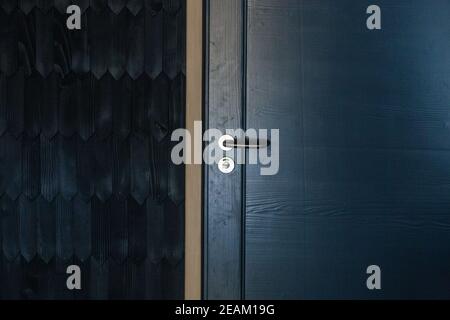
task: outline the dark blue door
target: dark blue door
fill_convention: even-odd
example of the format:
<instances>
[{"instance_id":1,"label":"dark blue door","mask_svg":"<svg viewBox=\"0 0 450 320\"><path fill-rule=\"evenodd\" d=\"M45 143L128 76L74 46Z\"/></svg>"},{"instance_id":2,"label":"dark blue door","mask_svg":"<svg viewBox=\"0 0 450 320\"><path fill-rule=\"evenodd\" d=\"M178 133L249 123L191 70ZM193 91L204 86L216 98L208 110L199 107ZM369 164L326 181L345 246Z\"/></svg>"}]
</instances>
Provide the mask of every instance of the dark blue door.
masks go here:
<instances>
[{"instance_id":1,"label":"dark blue door","mask_svg":"<svg viewBox=\"0 0 450 320\"><path fill-rule=\"evenodd\" d=\"M248 166L246 178L245 251L245 298L438 298L450 297L450 39L450 3L446 1L376 1L381 10L381 30L369 30L366 25L368 1L297 1L287 0L257 1L248 3L247 86L247 128L280 128L280 172L274 176L259 176L259 168ZM367 290L367 267L372 265L380 266L381 273L381 290Z\"/></svg>"},{"instance_id":2,"label":"dark blue door","mask_svg":"<svg viewBox=\"0 0 450 320\"><path fill-rule=\"evenodd\" d=\"M228 245L229 250L239 249L238 265L239 289L226 297L254 299L369 298L450 298L450 13L450 2L410 0L385 1L285 0L251 0L242 2L242 41L240 69L242 73L242 123L248 128L280 129L279 173L271 176L262 176L258 165L247 165L233 173L241 176L239 219L228 219L240 226L234 229L239 235L239 245ZM209 252L208 286L210 298L221 297L214 275L221 273L213 251ZM381 29L369 30L367 8L375 4L380 8ZM210 217L210 232L227 239L221 232L220 222ZM228 250L223 250L222 261L232 271ZM210 187L208 195L211 203L215 196ZM213 89L216 82L210 82L210 93L216 94ZM215 70L210 69L210 79L216 76ZM210 42L211 54L215 54L214 45Z\"/></svg>"}]
</instances>

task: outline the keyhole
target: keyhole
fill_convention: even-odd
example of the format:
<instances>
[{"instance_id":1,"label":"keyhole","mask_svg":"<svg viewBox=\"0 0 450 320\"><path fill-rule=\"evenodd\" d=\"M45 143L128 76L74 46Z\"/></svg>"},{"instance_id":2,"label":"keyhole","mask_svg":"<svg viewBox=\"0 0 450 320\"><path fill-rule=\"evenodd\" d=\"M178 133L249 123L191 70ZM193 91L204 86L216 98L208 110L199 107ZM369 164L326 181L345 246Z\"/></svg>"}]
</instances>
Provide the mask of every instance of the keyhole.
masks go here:
<instances>
[{"instance_id":1,"label":"keyhole","mask_svg":"<svg viewBox=\"0 0 450 320\"><path fill-rule=\"evenodd\" d=\"M234 169L235 165L234 160L228 157L221 158L218 164L218 167L221 172L226 174L231 173Z\"/></svg>"}]
</instances>

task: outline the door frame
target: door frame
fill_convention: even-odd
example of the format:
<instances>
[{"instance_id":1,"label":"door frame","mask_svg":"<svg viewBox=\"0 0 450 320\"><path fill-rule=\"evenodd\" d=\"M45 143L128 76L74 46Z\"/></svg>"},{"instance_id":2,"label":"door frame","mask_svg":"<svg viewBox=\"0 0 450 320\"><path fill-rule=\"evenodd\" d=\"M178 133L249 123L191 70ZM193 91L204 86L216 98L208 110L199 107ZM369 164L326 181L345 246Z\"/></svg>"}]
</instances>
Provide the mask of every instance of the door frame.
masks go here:
<instances>
[{"instance_id":1,"label":"door frame","mask_svg":"<svg viewBox=\"0 0 450 320\"><path fill-rule=\"evenodd\" d=\"M203 299L227 299L236 300L245 298L244 276L245 256L245 218L245 165L240 165L230 174L224 174L219 171L217 165L204 166L203 174ZM223 132L227 129L246 129L246 116L245 112L246 96L246 50L247 0L205 0L204 20L205 24L204 111L203 120L204 130L212 128L218 129Z\"/></svg>"}]
</instances>

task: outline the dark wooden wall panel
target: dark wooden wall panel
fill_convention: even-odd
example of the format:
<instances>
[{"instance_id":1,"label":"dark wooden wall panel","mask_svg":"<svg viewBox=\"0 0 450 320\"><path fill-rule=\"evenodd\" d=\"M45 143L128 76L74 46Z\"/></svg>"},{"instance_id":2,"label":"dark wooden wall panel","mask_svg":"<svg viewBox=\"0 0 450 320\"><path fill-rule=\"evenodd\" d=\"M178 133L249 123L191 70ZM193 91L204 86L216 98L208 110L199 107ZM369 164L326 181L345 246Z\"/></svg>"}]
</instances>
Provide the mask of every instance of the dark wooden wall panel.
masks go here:
<instances>
[{"instance_id":1,"label":"dark wooden wall panel","mask_svg":"<svg viewBox=\"0 0 450 320\"><path fill-rule=\"evenodd\" d=\"M147 298L184 298L184 168L170 163L171 130L184 126L185 84L185 0L112 1L100 0L59 1L0 1L0 185L1 219L0 290L2 299ZM74 2L82 8L82 31L69 31L66 27L66 7ZM77 263L82 269L82 291L69 291L66 287L66 266Z\"/></svg>"}]
</instances>

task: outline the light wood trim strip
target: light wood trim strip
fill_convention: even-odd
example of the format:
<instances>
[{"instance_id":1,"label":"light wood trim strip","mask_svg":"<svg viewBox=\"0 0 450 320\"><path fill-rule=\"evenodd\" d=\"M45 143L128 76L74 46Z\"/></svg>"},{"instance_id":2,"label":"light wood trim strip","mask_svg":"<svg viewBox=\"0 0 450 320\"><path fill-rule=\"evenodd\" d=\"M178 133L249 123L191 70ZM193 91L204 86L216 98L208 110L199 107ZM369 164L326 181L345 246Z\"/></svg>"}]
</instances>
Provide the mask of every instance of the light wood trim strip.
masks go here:
<instances>
[{"instance_id":1,"label":"light wood trim strip","mask_svg":"<svg viewBox=\"0 0 450 320\"><path fill-rule=\"evenodd\" d=\"M185 210L185 299L190 300L196 300L201 299L202 259L202 165L186 165ZM194 131L194 121L202 121L203 92L202 88L203 84L203 0L186 0L187 6L187 69L186 92L186 127L192 134Z\"/></svg>"}]
</instances>

